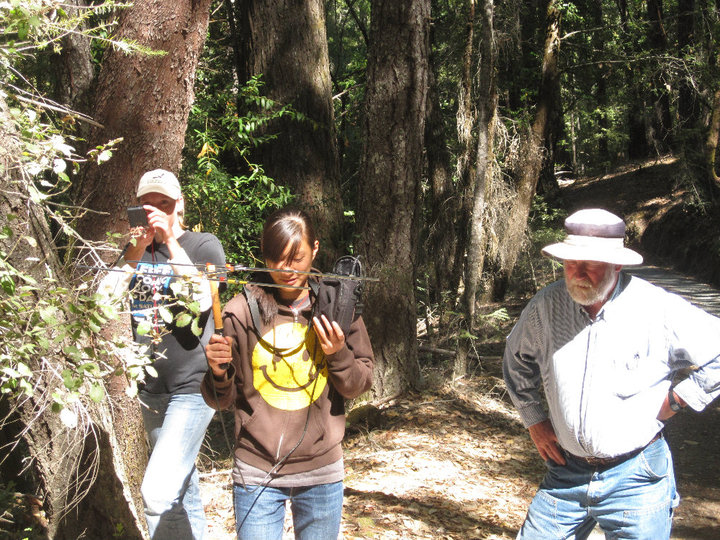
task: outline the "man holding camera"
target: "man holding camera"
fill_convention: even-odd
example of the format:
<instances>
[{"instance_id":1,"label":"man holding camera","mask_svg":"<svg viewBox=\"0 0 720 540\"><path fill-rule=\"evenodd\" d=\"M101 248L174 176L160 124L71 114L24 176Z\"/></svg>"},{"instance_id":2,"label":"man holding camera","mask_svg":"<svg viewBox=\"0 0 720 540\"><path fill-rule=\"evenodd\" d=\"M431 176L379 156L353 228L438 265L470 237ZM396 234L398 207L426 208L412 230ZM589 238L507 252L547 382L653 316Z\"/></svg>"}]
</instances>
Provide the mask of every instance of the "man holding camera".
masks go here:
<instances>
[{"instance_id":1,"label":"man holding camera","mask_svg":"<svg viewBox=\"0 0 720 540\"><path fill-rule=\"evenodd\" d=\"M671 453L662 433L663 422L687 406L699 412L720 394L720 321L677 296L620 271L623 266L640 264L643 257L622 245L626 226L620 218L602 209L578 210L565 220L566 240L543 248L543 254L563 261L564 279L541 290L527 305L507 340L503 363L504 376L511 397L548 470L532 502L518 539L587 538L597 523L608 538L667 539L670 534L673 510L678 503ZM543 405L541 389L544 393L547 413ZM687 374L675 384L680 373Z\"/></svg>"},{"instance_id":2,"label":"man holding camera","mask_svg":"<svg viewBox=\"0 0 720 540\"><path fill-rule=\"evenodd\" d=\"M207 428L214 411L206 405L200 393L200 383L207 369L204 348L215 328L211 317L212 297L209 281L195 265L213 264L221 268L225 266L225 256L220 242L214 235L184 230L182 221L184 202L178 179L169 171L158 169L143 174L138 185L137 196L142 208L129 209L132 239L126 248L121 266L127 270L127 280L119 286L130 290L133 333L135 340L148 345L156 374L147 374L139 396L151 453L141 488L151 538L175 540L200 539L205 535L206 525L195 462ZM176 325L177 316L185 311L178 293L199 304L201 313L197 326L202 330L200 337L193 333L191 324ZM167 308L176 318L167 323L160 314L160 308Z\"/></svg>"}]
</instances>

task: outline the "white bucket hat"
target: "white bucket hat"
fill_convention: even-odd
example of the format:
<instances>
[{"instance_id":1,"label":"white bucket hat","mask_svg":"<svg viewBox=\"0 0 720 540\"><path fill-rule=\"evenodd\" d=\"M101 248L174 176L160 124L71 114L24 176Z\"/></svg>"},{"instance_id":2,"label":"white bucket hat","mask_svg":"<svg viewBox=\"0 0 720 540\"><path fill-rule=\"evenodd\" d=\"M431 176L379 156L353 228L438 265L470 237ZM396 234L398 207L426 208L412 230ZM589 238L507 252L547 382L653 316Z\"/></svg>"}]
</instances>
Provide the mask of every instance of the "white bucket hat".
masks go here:
<instances>
[{"instance_id":1,"label":"white bucket hat","mask_svg":"<svg viewBox=\"0 0 720 540\"><path fill-rule=\"evenodd\" d=\"M182 195L180 185L176 176L172 173L163 169L157 169L144 173L139 182L136 196L139 198L148 193L161 193L175 200L181 199Z\"/></svg>"},{"instance_id":2,"label":"white bucket hat","mask_svg":"<svg viewBox=\"0 0 720 540\"><path fill-rule=\"evenodd\" d=\"M553 244L541 249L544 255L563 260L596 261L619 265L638 265L642 263L643 257L635 251L624 247L625 223L621 218L603 209L586 209L575 212L565 220L565 228L567 236L563 242Z\"/></svg>"}]
</instances>

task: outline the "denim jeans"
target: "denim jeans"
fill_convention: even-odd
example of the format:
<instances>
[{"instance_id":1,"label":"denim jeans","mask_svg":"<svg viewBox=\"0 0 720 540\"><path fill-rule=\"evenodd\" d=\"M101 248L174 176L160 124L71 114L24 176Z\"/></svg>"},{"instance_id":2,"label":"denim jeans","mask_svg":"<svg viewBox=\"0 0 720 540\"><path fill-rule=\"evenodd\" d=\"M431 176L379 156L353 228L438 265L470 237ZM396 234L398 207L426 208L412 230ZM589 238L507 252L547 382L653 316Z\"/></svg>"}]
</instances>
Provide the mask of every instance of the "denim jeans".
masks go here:
<instances>
[{"instance_id":1,"label":"denim jeans","mask_svg":"<svg viewBox=\"0 0 720 540\"><path fill-rule=\"evenodd\" d=\"M169 540L202 539L206 531L205 515L199 488L199 480L195 462L214 410L208 407L200 394L155 394L140 392L141 407L146 432L148 436L151 452L141 489L145 507L145 513L150 535L153 540Z\"/></svg>"},{"instance_id":2,"label":"denim jeans","mask_svg":"<svg viewBox=\"0 0 720 540\"><path fill-rule=\"evenodd\" d=\"M234 502L237 536L238 540L282 540L285 511L285 501L290 499L295 538L299 540L336 540L339 536L343 499L343 482L336 482L328 484L294 488L279 488L256 486L234 486Z\"/></svg>"},{"instance_id":3,"label":"denim jeans","mask_svg":"<svg viewBox=\"0 0 720 540\"><path fill-rule=\"evenodd\" d=\"M573 539L586 539L597 523L603 531L607 539L661 540L670 538L673 509L679 502L674 475L672 457L665 439L660 438L633 457L614 466L594 467L572 457L567 457L565 467L547 461L548 471L530 506L526 519L517 538L526 540Z\"/></svg>"}]
</instances>

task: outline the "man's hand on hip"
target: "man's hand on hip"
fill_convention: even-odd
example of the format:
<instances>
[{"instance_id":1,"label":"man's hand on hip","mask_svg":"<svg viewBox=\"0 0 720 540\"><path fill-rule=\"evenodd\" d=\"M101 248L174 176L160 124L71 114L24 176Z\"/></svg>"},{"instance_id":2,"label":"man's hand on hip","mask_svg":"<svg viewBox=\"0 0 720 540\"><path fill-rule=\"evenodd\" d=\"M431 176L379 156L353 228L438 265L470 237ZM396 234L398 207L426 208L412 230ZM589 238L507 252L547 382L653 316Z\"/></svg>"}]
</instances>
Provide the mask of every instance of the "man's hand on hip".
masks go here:
<instances>
[{"instance_id":1,"label":"man's hand on hip","mask_svg":"<svg viewBox=\"0 0 720 540\"><path fill-rule=\"evenodd\" d=\"M549 419L548 419L533 425L528 428L531 437L539 453L544 460L551 460L560 465L565 465L566 463L562 450L558 444L556 435Z\"/></svg>"}]
</instances>

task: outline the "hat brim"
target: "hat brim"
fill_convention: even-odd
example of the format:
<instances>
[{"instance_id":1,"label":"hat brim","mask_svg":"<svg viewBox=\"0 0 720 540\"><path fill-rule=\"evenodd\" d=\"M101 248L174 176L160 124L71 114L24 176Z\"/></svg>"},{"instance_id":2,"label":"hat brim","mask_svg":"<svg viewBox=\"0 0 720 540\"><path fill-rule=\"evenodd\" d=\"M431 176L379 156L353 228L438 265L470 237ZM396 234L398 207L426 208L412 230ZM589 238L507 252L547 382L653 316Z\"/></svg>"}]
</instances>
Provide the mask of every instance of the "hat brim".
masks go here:
<instances>
[{"instance_id":1,"label":"hat brim","mask_svg":"<svg viewBox=\"0 0 720 540\"><path fill-rule=\"evenodd\" d=\"M586 247L559 242L545 247L541 250L543 255L563 260L594 261L626 266L640 265L643 261L643 257L638 253L628 248L599 249L598 246L590 246Z\"/></svg>"},{"instance_id":2,"label":"hat brim","mask_svg":"<svg viewBox=\"0 0 720 540\"><path fill-rule=\"evenodd\" d=\"M179 200L182 196L181 191L173 186L169 186L157 183L158 184L151 184L145 185L141 187L137 190L136 197L138 198L149 193L157 193L162 194L169 197L174 200Z\"/></svg>"}]
</instances>

